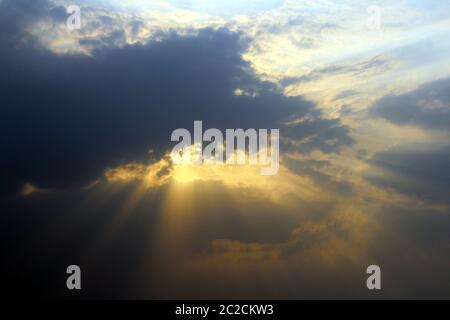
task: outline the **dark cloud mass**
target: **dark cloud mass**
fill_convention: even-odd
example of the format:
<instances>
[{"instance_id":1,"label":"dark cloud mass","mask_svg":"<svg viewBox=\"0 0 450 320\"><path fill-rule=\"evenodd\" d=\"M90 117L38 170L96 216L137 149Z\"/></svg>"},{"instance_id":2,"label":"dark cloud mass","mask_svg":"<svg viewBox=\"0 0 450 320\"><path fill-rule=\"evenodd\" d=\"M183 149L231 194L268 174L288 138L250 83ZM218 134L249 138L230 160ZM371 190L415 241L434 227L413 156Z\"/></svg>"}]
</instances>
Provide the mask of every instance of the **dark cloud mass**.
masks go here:
<instances>
[{"instance_id":1,"label":"dark cloud mass","mask_svg":"<svg viewBox=\"0 0 450 320\"><path fill-rule=\"evenodd\" d=\"M398 148L376 154L372 160L374 165L387 170L387 174L377 175L369 174L368 179L380 186L396 189L401 192L427 201L448 203L450 191L450 147L446 146L436 150L428 151L417 151ZM412 91L401 95L389 95L379 100L370 110L371 115L384 118L399 125L409 125L431 130L450 130L450 79L443 79L438 81L427 83Z\"/></svg>"},{"instance_id":2,"label":"dark cloud mass","mask_svg":"<svg viewBox=\"0 0 450 320\"><path fill-rule=\"evenodd\" d=\"M387 170L389 174L376 176L368 176L367 178L378 185L384 187L393 188L405 194L411 195L428 201L449 203L450 187L450 147L428 152L419 152L400 150L393 150L377 154L372 160L373 164Z\"/></svg>"},{"instance_id":3,"label":"dark cloud mass","mask_svg":"<svg viewBox=\"0 0 450 320\"><path fill-rule=\"evenodd\" d=\"M321 149L325 151L334 150L341 145L351 143L347 129L337 121L323 120L313 104L300 98L288 98L279 93L273 85L258 80L252 73L247 62L242 60L241 54L246 44L238 35L225 30L202 29L196 36L181 37L175 34L166 34L163 41L120 48L105 46L94 51L92 57L81 55L56 55L41 47L36 41L25 36L26 27L34 17L44 13L34 5L13 6L9 0L2 4L1 30L8 30L7 37L2 37L0 59L2 70L0 77L1 129L1 145L0 170L6 184L1 187L3 191L16 192L23 183L30 182L42 188L56 188L85 184L99 176L106 167L134 160L141 160L151 148L159 155L170 147L170 133L177 128L192 128L194 120L203 120L205 127L228 128L280 128L283 136L282 122L309 115L312 120L308 125L291 126L284 131L286 136L300 141L311 136L305 150ZM259 92L257 97L237 96L233 92L238 88ZM12 47L10 40L20 44ZM17 41L17 36L27 41ZM332 149L326 140L332 141Z\"/></svg>"},{"instance_id":4,"label":"dark cloud mass","mask_svg":"<svg viewBox=\"0 0 450 320\"><path fill-rule=\"evenodd\" d=\"M371 109L371 114L375 116L381 117L397 124L419 126L427 129L442 130L450 130L450 79L444 79L423 85L416 90L400 95L390 95L383 98L376 103Z\"/></svg>"}]
</instances>

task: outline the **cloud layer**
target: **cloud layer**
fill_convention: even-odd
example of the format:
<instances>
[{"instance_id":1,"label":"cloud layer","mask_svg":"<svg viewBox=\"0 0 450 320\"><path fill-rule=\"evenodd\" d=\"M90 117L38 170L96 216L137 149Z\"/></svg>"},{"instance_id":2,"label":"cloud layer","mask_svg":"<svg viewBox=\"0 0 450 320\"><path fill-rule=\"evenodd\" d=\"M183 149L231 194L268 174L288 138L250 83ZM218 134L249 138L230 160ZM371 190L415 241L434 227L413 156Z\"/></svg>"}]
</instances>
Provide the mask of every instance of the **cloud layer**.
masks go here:
<instances>
[{"instance_id":1,"label":"cloud layer","mask_svg":"<svg viewBox=\"0 0 450 320\"><path fill-rule=\"evenodd\" d=\"M448 266L450 214L448 197L450 186L448 132L449 80L428 81L446 72L443 65L436 74L430 71L444 58L447 47L437 41L446 34L446 17L433 12L437 25L428 18L415 21L416 7L405 2L388 8L384 33L365 33L366 3L341 1L337 7L328 1L308 2L287 1L281 6L267 5L245 16L216 15L217 7L201 12L177 2L152 2L157 11L117 6L109 7L100 1L83 1L84 27L73 34L64 29L66 1L0 1L0 209L4 286L11 295L70 298L64 285L65 268L76 261L85 271L82 298L405 298L450 297ZM193 129L193 120L202 120L206 128L280 128L282 163L277 177L261 177L256 168L215 166L187 167L172 164L167 155L172 146L170 135L175 128ZM383 292L376 293L365 290L366 267L376 263L383 267ZM431 42L435 59L433 64L424 57ZM412 83L405 83L406 70L419 74ZM395 9L406 6L399 25ZM431 41L422 40L437 31ZM404 37L406 30L411 30L411 37Z\"/></svg>"},{"instance_id":2,"label":"cloud layer","mask_svg":"<svg viewBox=\"0 0 450 320\"><path fill-rule=\"evenodd\" d=\"M13 192L19 185L29 181L41 188L55 188L88 183L101 175L106 168L133 161L144 160L150 149L159 157L170 149L170 133L177 128L192 128L194 120L202 120L207 127L221 128L282 128L285 138L294 140L304 149L330 151L352 142L345 127L335 120L323 120L313 103L301 99L284 97L273 84L260 81L241 57L246 44L238 35L225 30L204 29L196 36L181 36L171 33L165 35L163 41L118 47L101 47L89 55L56 55L30 40L17 47L8 45L9 40L25 36L23 25L16 25L22 19L13 15L29 17L39 13L32 7L17 8L8 15L8 19L2 21L2 30L10 30L3 44L0 59L5 68L0 79L2 106L1 128L3 153L0 160L2 173ZM308 122L301 126L293 124L286 127L286 122L307 117ZM257 96L235 95L237 89L255 92ZM3 6L11 5L7 1Z\"/></svg>"}]
</instances>

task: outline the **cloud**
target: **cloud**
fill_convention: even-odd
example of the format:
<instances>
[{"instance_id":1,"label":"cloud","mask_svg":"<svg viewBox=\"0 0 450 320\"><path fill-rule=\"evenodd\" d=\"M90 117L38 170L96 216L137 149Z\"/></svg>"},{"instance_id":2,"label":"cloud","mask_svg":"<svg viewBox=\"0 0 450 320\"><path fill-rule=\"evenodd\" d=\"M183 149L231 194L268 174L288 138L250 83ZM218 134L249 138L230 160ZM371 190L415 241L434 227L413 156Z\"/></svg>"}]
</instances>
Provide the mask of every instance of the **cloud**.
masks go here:
<instances>
[{"instance_id":1,"label":"cloud","mask_svg":"<svg viewBox=\"0 0 450 320\"><path fill-rule=\"evenodd\" d=\"M284 85L288 85L296 83L307 82L317 80L326 77L348 74L359 77L365 77L372 76L375 74L381 73L389 69L389 61L388 57L376 56L365 61L349 64L341 64L331 65L311 71L309 74L296 77L285 78L280 82ZM352 92L350 89L344 92ZM355 94L354 90L352 94Z\"/></svg>"},{"instance_id":2,"label":"cloud","mask_svg":"<svg viewBox=\"0 0 450 320\"><path fill-rule=\"evenodd\" d=\"M381 168L383 171L374 170L366 174L366 178L378 185L382 187L392 188L400 192L426 201L442 203L449 203L450 181L450 169L448 165L450 158L450 147L445 148L432 151L411 151L396 149L376 154L371 160L372 165L376 168Z\"/></svg>"},{"instance_id":3,"label":"cloud","mask_svg":"<svg viewBox=\"0 0 450 320\"><path fill-rule=\"evenodd\" d=\"M94 277L86 281L85 297L139 297L175 297L182 294L182 284L213 275L215 268L203 269L201 261L209 262L208 256L214 259L220 246L227 252L229 242L244 247L244 261L249 247L262 250L289 242L300 222L328 217L328 209L333 206L329 193L320 193L291 170L281 169L279 179L266 180L249 170L221 173L211 172L210 178L188 180L163 158L171 148L170 135L175 128L192 128L194 120L203 120L205 127L228 128L280 128L284 146L291 152L335 152L352 142L347 128L337 120L323 119L315 104L300 97L285 97L274 84L259 80L242 56L248 43L240 34L225 30L204 29L194 35L163 33L160 39L143 44L119 46L93 42L91 55L75 54L55 54L24 29L17 37L23 39L21 47L1 45L0 60L6 71L0 75L1 129L0 171L3 194L18 194L26 186L33 186L32 190L52 190L2 199L1 234L6 250L1 253L8 280L5 285L13 294L31 286L27 294L45 297L62 297L65 292L57 278L67 265L76 261ZM209 288L208 282L203 284L188 295L206 294ZM250 279L243 294L252 295L255 279ZM228 293L229 283L219 283L222 295ZM307 227L301 242L310 244ZM180 266L186 271L175 277L173 271ZM297 194L298 184L306 187L301 194ZM237 89L250 94L235 95ZM310 198L320 197L320 203ZM246 266L237 265L237 271Z\"/></svg>"},{"instance_id":4,"label":"cloud","mask_svg":"<svg viewBox=\"0 0 450 320\"><path fill-rule=\"evenodd\" d=\"M133 162L147 162L149 149L155 150L155 157L161 157L171 148L170 135L175 128L191 128L194 120L203 120L205 126L217 128L281 128L281 135L301 146L301 140L305 140L305 152L316 149L326 152L336 151L339 147L351 143L348 130L336 120L324 120L314 104L299 97L286 97L272 84L259 80L252 72L248 63L240 57L247 43L238 34L223 30L204 29L195 35L182 36L172 33L165 34L162 40L122 47L101 47L94 50L91 56L54 54L18 32L9 35L23 39L23 46L11 47L2 40L0 58L5 71L0 75L1 117L1 144L3 151L0 157L0 165L4 183L3 190L16 193L22 183L31 183L39 188L61 188L87 184L101 175L105 169ZM297 124L284 128L284 122L308 116L308 124ZM258 96L234 95L237 88L247 91L258 92ZM10 20L2 21L3 26L16 23L13 15ZM24 12L29 16L28 8L17 7L15 11Z\"/></svg>"},{"instance_id":5,"label":"cloud","mask_svg":"<svg viewBox=\"0 0 450 320\"><path fill-rule=\"evenodd\" d=\"M147 188L152 188L161 186L169 182L170 178L170 174L173 169L170 160L166 157L159 161L148 166L146 166L140 163L130 163L114 168L110 168L105 171L105 177L108 182L117 183L128 183L132 181L143 181Z\"/></svg>"},{"instance_id":6,"label":"cloud","mask_svg":"<svg viewBox=\"0 0 450 320\"><path fill-rule=\"evenodd\" d=\"M391 290L386 296L391 299L400 295L405 299L437 299L450 296L450 288L447 284L450 280L447 270L450 262L448 255L450 239L448 230L450 229L450 212L448 208L432 209L422 206L413 206L410 202L403 204L398 202L391 205L385 204L380 207L376 215L378 223L374 227L376 236L368 243L367 254L371 256L372 261L376 261L382 268L384 283L388 282Z\"/></svg>"},{"instance_id":7,"label":"cloud","mask_svg":"<svg viewBox=\"0 0 450 320\"><path fill-rule=\"evenodd\" d=\"M421 127L426 129L439 130L450 130L450 79L444 79L425 84L410 92L399 95L390 95L383 98L376 102L370 110L370 114L376 116L381 117L400 125L409 125Z\"/></svg>"},{"instance_id":8,"label":"cloud","mask_svg":"<svg viewBox=\"0 0 450 320\"><path fill-rule=\"evenodd\" d=\"M395 189L401 193L432 203L448 203L448 195L450 191L450 173L448 166L450 159L450 149L447 142L440 143L435 139L426 143L431 146L437 141L437 146L423 149L418 141L408 148L397 147L376 153L371 160L372 170L366 174L366 178L379 186ZM424 130L441 131L449 131L450 125L450 81L448 78L427 83L414 90L398 95L388 95L377 101L369 111L369 115L379 117L398 125L416 127Z\"/></svg>"}]
</instances>

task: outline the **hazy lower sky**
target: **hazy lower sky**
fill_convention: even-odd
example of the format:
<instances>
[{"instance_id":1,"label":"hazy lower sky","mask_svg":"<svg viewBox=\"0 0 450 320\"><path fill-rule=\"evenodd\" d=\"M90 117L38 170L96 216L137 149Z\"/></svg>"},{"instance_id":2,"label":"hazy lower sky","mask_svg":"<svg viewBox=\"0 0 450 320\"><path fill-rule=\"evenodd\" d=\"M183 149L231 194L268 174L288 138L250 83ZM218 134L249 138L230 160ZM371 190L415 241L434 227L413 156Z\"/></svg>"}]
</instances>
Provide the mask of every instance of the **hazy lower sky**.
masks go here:
<instances>
[{"instance_id":1,"label":"hazy lower sky","mask_svg":"<svg viewBox=\"0 0 450 320\"><path fill-rule=\"evenodd\" d=\"M87 274L81 297L92 298L450 298L450 63L450 2L442 0L414 1L287 1L82 0L1 0L0 5L0 203L4 266L10 292L51 297L65 297L65 267L75 263ZM179 165L170 160L171 132L179 127L193 131L194 120L202 120L205 128L280 129L280 170L276 176L261 176L258 166ZM366 267L379 264L383 275L383 290L376 292L366 290ZM81 29L71 31L66 26L68 5L81 7Z\"/></svg>"}]
</instances>

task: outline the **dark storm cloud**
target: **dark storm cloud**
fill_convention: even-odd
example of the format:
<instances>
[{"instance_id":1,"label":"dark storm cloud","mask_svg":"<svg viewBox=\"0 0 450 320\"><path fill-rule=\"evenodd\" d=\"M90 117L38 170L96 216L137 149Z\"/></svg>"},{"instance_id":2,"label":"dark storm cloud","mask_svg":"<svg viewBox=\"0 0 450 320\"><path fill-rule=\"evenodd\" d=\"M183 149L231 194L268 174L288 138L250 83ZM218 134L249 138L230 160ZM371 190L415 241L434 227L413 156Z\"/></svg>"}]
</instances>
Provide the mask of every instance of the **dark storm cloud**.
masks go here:
<instances>
[{"instance_id":1,"label":"dark storm cloud","mask_svg":"<svg viewBox=\"0 0 450 320\"><path fill-rule=\"evenodd\" d=\"M406 205L395 204L391 205L382 205L377 214L377 219L380 226L376 237L372 238L368 247L368 254L372 260L382 267L384 283L389 283L389 288L394 290L385 293L387 298L396 298L400 294L395 288L401 288L402 299L439 299L450 296L450 275L448 271L450 264L448 253L450 249L450 212L447 208L442 210ZM386 285L383 290L387 289Z\"/></svg>"},{"instance_id":2,"label":"dark storm cloud","mask_svg":"<svg viewBox=\"0 0 450 320\"><path fill-rule=\"evenodd\" d=\"M28 26L53 12L56 17L62 13L47 5L45 1L5 1L0 6L0 28L5 36L0 42L0 63L2 70L0 77L0 102L1 108L0 127L2 191L16 192L23 183L30 182L41 188L58 188L85 184L99 176L105 168L126 162L143 160L151 148L158 156L170 148L170 133L177 128L192 128L194 120L203 120L205 127L228 128L280 128L283 136L282 122L309 115L312 120L306 125L300 124L286 128L286 136L293 139L305 139L312 136L304 150L320 149L328 153L350 142L347 129L337 121L323 120L313 104L300 98L285 97L271 84L258 80L241 56L246 44L239 35L223 30L201 30L198 35L182 37L175 34L167 34L162 41L120 48L103 46L94 51L92 57L77 55L56 55L41 47L26 32ZM258 92L258 97L237 96L233 94L236 88Z\"/></svg>"},{"instance_id":3,"label":"dark storm cloud","mask_svg":"<svg viewBox=\"0 0 450 320\"><path fill-rule=\"evenodd\" d=\"M372 115L384 118L392 122L402 125L408 125L419 126L427 129L450 130L450 79L444 79L434 82L428 83L411 92L400 95L391 95L383 98L376 103L371 110Z\"/></svg>"},{"instance_id":4,"label":"dark storm cloud","mask_svg":"<svg viewBox=\"0 0 450 320\"><path fill-rule=\"evenodd\" d=\"M411 195L428 201L449 202L450 186L450 146L438 150L423 152L407 151L399 149L378 153L372 160L373 164L387 170L388 174L376 175L366 177L380 186L393 188L405 194ZM450 130L450 79L444 79L423 85L416 90L400 95L389 95L379 100L370 110L371 115L381 117L400 125L410 125L435 130Z\"/></svg>"},{"instance_id":5,"label":"dark storm cloud","mask_svg":"<svg viewBox=\"0 0 450 320\"><path fill-rule=\"evenodd\" d=\"M376 166L386 169L389 174L383 175L368 175L367 178L374 183L383 187L393 188L405 194L411 195L429 201L434 201L448 203L450 202L450 146L439 150L428 152L416 152L410 151L394 150L377 154L371 161Z\"/></svg>"}]
</instances>

